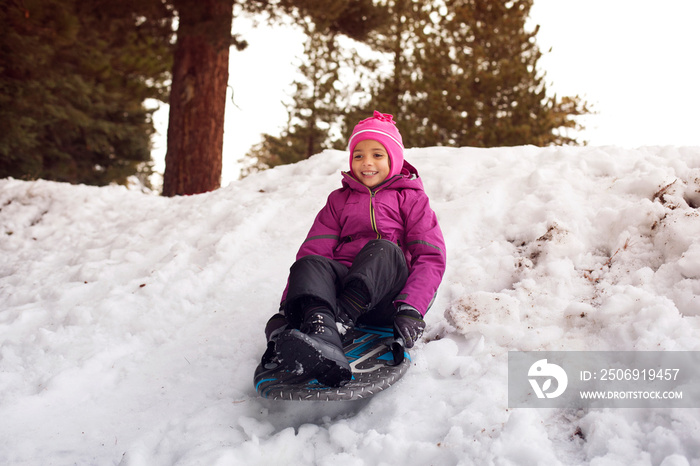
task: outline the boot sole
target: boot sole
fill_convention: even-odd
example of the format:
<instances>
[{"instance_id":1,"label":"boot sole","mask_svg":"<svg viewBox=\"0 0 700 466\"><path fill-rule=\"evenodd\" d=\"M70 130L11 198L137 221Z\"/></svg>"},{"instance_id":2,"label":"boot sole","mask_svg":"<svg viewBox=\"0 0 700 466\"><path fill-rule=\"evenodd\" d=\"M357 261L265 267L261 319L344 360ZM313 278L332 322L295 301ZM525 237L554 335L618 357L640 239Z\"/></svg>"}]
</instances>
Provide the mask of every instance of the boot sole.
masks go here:
<instances>
[{"instance_id":1,"label":"boot sole","mask_svg":"<svg viewBox=\"0 0 700 466\"><path fill-rule=\"evenodd\" d=\"M277 353L282 365L287 371L304 378L311 379L315 378L321 383L328 386L338 387L352 379L352 373L348 360L340 349L326 342L312 338L297 330L284 331L277 341Z\"/></svg>"}]
</instances>

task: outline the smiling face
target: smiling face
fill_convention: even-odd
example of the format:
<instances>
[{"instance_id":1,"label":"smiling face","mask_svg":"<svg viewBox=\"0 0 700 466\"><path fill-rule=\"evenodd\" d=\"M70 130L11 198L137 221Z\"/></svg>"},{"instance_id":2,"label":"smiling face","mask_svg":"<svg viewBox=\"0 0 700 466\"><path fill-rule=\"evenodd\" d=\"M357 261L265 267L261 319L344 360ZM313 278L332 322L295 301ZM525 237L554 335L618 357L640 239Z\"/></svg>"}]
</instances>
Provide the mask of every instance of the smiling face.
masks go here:
<instances>
[{"instance_id":1,"label":"smiling face","mask_svg":"<svg viewBox=\"0 0 700 466\"><path fill-rule=\"evenodd\" d=\"M377 141L369 139L358 142L353 151L351 168L353 174L361 183L370 188L374 188L386 179L390 171L390 163L388 154L384 146Z\"/></svg>"}]
</instances>

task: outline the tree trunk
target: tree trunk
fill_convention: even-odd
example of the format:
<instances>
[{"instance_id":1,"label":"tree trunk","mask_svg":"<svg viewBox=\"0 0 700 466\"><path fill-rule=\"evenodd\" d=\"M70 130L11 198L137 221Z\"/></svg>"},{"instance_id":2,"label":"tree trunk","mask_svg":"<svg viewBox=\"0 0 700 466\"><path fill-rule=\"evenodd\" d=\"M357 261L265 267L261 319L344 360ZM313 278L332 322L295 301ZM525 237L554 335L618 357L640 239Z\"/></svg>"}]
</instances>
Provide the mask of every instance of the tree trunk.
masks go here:
<instances>
[{"instance_id":1,"label":"tree trunk","mask_svg":"<svg viewBox=\"0 0 700 466\"><path fill-rule=\"evenodd\" d=\"M220 188L221 180L224 121L233 10L233 0L175 0L174 4L178 13L179 22L172 74L172 82L163 192L164 196L196 194Z\"/></svg>"}]
</instances>

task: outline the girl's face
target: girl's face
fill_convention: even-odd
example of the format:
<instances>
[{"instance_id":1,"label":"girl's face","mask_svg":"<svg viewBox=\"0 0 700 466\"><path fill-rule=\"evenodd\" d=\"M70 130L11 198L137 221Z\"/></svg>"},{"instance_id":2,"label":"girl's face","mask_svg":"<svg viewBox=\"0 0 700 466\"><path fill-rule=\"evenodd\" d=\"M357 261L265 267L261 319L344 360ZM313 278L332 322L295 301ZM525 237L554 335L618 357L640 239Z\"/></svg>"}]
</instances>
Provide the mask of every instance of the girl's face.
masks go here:
<instances>
[{"instance_id":1,"label":"girl's face","mask_svg":"<svg viewBox=\"0 0 700 466\"><path fill-rule=\"evenodd\" d=\"M359 142L355 147L351 166L353 175L368 188L374 188L386 179L390 171L390 162L388 154L385 148L382 144L374 140L368 139Z\"/></svg>"}]
</instances>

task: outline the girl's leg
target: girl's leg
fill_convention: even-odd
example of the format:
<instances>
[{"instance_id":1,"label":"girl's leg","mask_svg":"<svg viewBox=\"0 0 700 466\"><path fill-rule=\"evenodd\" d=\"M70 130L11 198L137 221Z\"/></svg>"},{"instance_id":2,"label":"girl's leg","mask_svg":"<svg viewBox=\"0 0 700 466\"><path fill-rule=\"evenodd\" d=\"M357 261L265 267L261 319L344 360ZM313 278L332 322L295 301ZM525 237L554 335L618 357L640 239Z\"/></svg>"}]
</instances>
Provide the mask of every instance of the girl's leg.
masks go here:
<instances>
[{"instance_id":1,"label":"girl's leg","mask_svg":"<svg viewBox=\"0 0 700 466\"><path fill-rule=\"evenodd\" d=\"M379 239L371 241L359 252L348 272L343 279L343 291L339 300L339 306L354 322L364 314L363 320L371 319L372 323L390 323L394 313L393 301L403 288L408 276L408 269L403 251L395 244L386 240Z\"/></svg>"},{"instance_id":2,"label":"girl's leg","mask_svg":"<svg viewBox=\"0 0 700 466\"><path fill-rule=\"evenodd\" d=\"M282 332L279 336L276 351L279 359L287 371L304 378L316 378L325 385L338 386L351 379L352 375L349 363L344 353L340 336L336 326L335 307L337 292L348 269L338 262L319 256L305 256L294 263L290 270L289 283L284 309L286 318L292 330Z\"/></svg>"},{"instance_id":3,"label":"girl's leg","mask_svg":"<svg viewBox=\"0 0 700 466\"><path fill-rule=\"evenodd\" d=\"M337 296L344 278L348 270L345 266L335 261L322 256L310 255L301 258L293 264L290 270L287 295L284 305L284 312L290 325L294 328L299 328L303 320L305 309L313 306L318 307L324 307L334 312Z\"/></svg>"}]
</instances>

